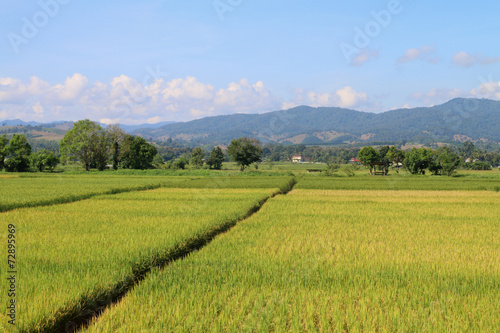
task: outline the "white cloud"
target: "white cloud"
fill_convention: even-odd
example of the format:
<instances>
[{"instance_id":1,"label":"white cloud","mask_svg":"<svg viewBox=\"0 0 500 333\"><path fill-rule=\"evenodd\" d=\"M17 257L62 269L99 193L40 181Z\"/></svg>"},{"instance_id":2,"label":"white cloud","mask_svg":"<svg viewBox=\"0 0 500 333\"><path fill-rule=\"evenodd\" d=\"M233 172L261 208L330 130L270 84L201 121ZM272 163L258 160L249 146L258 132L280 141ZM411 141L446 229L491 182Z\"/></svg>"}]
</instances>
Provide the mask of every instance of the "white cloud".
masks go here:
<instances>
[{"instance_id":1,"label":"white cloud","mask_svg":"<svg viewBox=\"0 0 500 333\"><path fill-rule=\"evenodd\" d=\"M488 82L482 83L479 87L472 90L471 89L471 94L475 97L480 98L484 98L491 99L500 100L500 81L498 82Z\"/></svg>"},{"instance_id":2,"label":"white cloud","mask_svg":"<svg viewBox=\"0 0 500 333\"><path fill-rule=\"evenodd\" d=\"M477 64L488 65L500 62L500 56L494 57L485 57L481 55L475 55L462 51L455 54L452 58L452 63L457 66L466 68L471 67Z\"/></svg>"},{"instance_id":3,"label":"white cloud","mask_svg":"<svg viewBox=\"0 0 500 333\"><path fill-rule=\"evenodd\" d=\"M37 102L32 108L35 114L35 118L36 117L40 119L43 118L44 110L43 106L39 103L41 102Z\"/></svg>"},{"instance_id":4,"label":"white cloud","mask_svg":"<svg viewBox=\"0 0 500 333\"><path fill-rule=\"evenodd\" d=\"M88 85L88 79L84 76L77 73L70 77L67 78L64 85L58 84L52 88L56 95L58 100L74 100L81 96L83 92L84 92Z\"/></svg>"},{"instance_id":5,"label":"white cloud","mask_svg":"<svg viewBox=\"0 0 500 333\"><path fill-rule=\"evenodd\" d=\"M109 84L98 82L91 84L85 76L76 73L61 84L51 85L36 76L26 82L13 78L0 78L0 107L7 118L35 119L44 121L61 120L76 120L84 118L99 119L104 123L137 123L167 121L171 120L184 121L207 116L241 112L252 113L276 110L282 105L282 99L273 96L262 81L251 83L246 79L231 83L225 88L217 89L213 86L199 81L194 77L178 78L167 82L163 79L156 79L147 85L139 83L134 79L124 75L113 78Z\"/></svg>"},{"instance_id":6,"label":"white cloud","mask_svg":"<svg viewBox=\"0 0 500 333\"><path fill-rule=\"evenodd\" d=\"M365 92L359 92L349 86L346 86L331 93L325 92L306 91L302 89L295 90L295 99L291 102L284 103L283 106L309 105L315 107L329 107L329 106L346 108L359 109L370 111L379 111L379 105L369 98Z\"/></svg>"},{"instance_id":7,"label":"white cloud","mask_svg":"<svg viewBox=\"0 0 500 333\"><path fill-rule=\"evenodd\" d=\"M367 94L363 92L358 93L352 88L348 86L342 89L338 90L337 90L336 94L339 98L339 106L342 107L351 108L361 104L365 104L368 100Z\"/></svg>"},{"instance_id":8,"label":"white cloud","mask_svg":"<svg viewBox=\"0 0 500 333\"><path fill-rule=\"evenodd\" d=\"M359 67L363 65L366 62L372 59L377 59L379 55L379 51L377 50L372 50L368 48L366 48L362 50L354 57L353 57L350 63L351 66Z\"/></svg>"},{"instance_id":9,"label":"white cloud","mask_svg":"<svg viewBox=\"0 0 500 333\"><path fill-rule=\"evenodd\" d=\"M459 97L467 97L468 93L465 92L460 89L436 89L434 88L427 92L428 93L418 92L414 93L409 96L409 100L417 101L427 106L431 106L444 103L452 99Z\"/></svg>"},{"instance_id":10,"label":"white cloud","mask_svg":"<svg viewBox=\"0 0 500 333\"><path fill-rule=\"evenodd\" d=\"M398 57L397 63L402 64L409 62L418 60L422 60L434 64L440 61L439 57L434 54L438 51L433 45L425 46L425 45L419 48L411 48L406 50L404 54L399 59Z\"/></svg>"}]
</instances>

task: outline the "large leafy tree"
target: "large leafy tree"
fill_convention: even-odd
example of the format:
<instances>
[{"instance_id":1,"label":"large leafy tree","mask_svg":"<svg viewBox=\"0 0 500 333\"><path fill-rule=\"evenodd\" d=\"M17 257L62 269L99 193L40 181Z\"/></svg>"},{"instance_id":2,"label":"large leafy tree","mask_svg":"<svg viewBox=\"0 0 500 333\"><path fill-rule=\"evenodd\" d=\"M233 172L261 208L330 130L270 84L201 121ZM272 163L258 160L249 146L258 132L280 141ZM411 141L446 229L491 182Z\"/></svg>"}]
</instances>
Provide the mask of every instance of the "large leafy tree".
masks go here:
<instances>
[{"instance_id":1,"label":"large leafy tree","mask_svg":"<svg viewBox=\"0 0 500 333\"><path fill-rule=\"evenodd\" d=\"M144 138L140 137L135 137L127 135L123 142L123 147L122 154L121 163L124 168L135 169L148 169L153 167L153 160L157 154L157 150L155 146L147 142Z\"/></svg>"},{"instance_id":2,"label":"large leafy tree","mask_svg":"<svg viewBox=\"0 0 500 333\"><path fill-rule=\"evenodd\" d=\"M104 157L105 154L107 157L108 141L105 132L98 123L86 119L76 122L71 130L67 132L63 139L60 142L60 153L63 161L70 160L78 160L82 162L86 171L90 170L92 164L94 164L101 170L103 166Z\"/></svg>"},{"instance_id":3,"label":"large leafy tree","mask_svg":"<svg viewBox=\"0 0 500 333\"><path fill-rule=\"evenodd\" d=\"M373 169L372 164L380 162L381 158L379 152L374 149L373 147L369 146L366 147L362 148L358 154L358 158L361 164L362 164L367 167L370 167L370 173L373 174Z\"/></svg>"},{"instance_id":4,"label":"large leafy tree","mask_svg":"<svg viewBox=\"0 0 500 333\"><path fill-rule=\"evenodd\" d=\"M111 149L111 157L113 165L113 169L117 171L119 165L121 150L121 146L127 134L117 125L109 125L106 130L108 137Z\"/></svg>"},{"instance_id":5,"label":"large leafy tree","mask_svg":"<svg viewBox=\"0 0 500 333\"><path fill-rule=\"evenodd\" d=\"M437 170L448 176L452 176L456 171L460 163L460 157L452 148L448 147L440 147L435 153L435 157L434 164L438 164L440 168L434 168Z\"/></svg>"},{"instance_id":6,"label":"large leafy tree","mask_svg":"<svg viewBox=\"0 0 500 333\"><path fill-rule=\"evenodd\" d=\"M404 162L405 156L405 151L401 150L394 146L391 146L389 150L386 155L387 160L393 164L397 169L397 173L399 173L399 164Z\"/></svg>"},{"instance_id":7,"label":"large leafy tree","mask_svg":"<svg viewBox=\"0 0 500 333\"><path fill-rule=\"evenodd\" d=\"M433 154L432 149L421 148L417 149L418 148L413 148L412 150L406 153L405 159L403 164L408 171L412 174L424 174L426 169L430 166L433 168L431 164L433 160Z\"/></svg>"},{"instance_id":8,"label":"large leafy tree","mask_svg":"<svg viewBox=\"0 0 500 333\"><path fill-rule=\"evenodd\" d=\"M224 154L222 150L219 146L215 147L214 147L210 154L210 156L207 162L207 163L211 169L219 170L222 168L222 164L224 160Z\"/></svg>"},{"instance_id":9,"label":"large leafy tree","mask_svg":"<svg viewBox=\"0 0 500 333\"><path fill-rule=\"evenodd\" d=\"M259 141L255 139L245 138L232 139L228 149L228 154L231 158L234 161L240 166L240 170L243 171L245 167L258 162L262 161L262 149Z\"/></svg>"},{"instance_id":10,"label":"large leafy tree","mask_svg":"<svg viewBox=\"0 0 500 333\"><path fill-rule=\"evenodd\" d=\"M192 151L191 156L190 165L191 165L195 168L200 168L203 166L204 162L204 155L205 153L203 149L199 147L197 147Z\"/></svg>"},{"instance_id":11,"label":"large leafy tree","mask_svg":"<svg viewBox=\"0 0 500 333\"><path fill-rule=\"evenodd\" d=\"M26 136L24 135L13 134L13 135L7 147L4 148L5 152L5 169L10 172L25 172L29 171L30 165L30 161L31 147L28 142Z\"/></svg>"},{"instance_id":12,"label":"large leafy tree","mask_svg":"<svg viewBox=\"0 0 500 333\"><path fill-rule=\"evenodd\" d=\"M7 135L4 135L0 136L0 171L3 170L4 166L5 159L6 157L7 151L6 149L9 141L6 136Z\"/></svg>"},{"instance_id":13,"label":"large leafy tree","mask_svg":"<svg viewBox=\"0 0 500 333\"><path fill-rule=\"evenodd\" d=\"M34 168L41 172L45 170L46 169L52 172L55 167L59 164L60 161L58 157L52 152L48 150L44 149L37 152L31 155L31 161Z\"/></svg>"}]
</instances>

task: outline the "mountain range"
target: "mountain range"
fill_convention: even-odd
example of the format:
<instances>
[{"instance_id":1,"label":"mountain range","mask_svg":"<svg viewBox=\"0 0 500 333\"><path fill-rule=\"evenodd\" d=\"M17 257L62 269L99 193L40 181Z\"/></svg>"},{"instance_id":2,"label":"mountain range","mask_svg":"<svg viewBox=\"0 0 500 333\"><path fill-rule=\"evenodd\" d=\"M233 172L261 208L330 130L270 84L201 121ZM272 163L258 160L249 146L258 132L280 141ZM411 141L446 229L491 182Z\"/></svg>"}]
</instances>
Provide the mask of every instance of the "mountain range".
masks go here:
<instances>
[{"instance_id":1,"label":"mountain range","mask_svg":"<svg viewBox=\"0 0 500 333\"><path fill-rule=\"evenodd\" d=\"M329 145L352 144L411 142L415 143L462 142L469 140L500 143L500 102L486 99L472 99L458 98L441 105L408 109L400 109L379 113L371 113L336 107L318 107L300 106L291 109L260 114L238 114L210 117L182 123L169 124L159 128L139 129L131 132L151 139L173 139L190 141L200 144L228 144L231 139L244 136L257 138L263 142L272 142L284 144L325 144Z\"/></svg>"},{"instance_id":2,"label":"mountain range","mask_svg":"<svg viewBox=\"0 0 500 333\"><path fill-rule=\"evenodd\" d=\"M169 138L189 142L194 145L203 144L227 144L233 139L239 137L254 137L265 143L324 145L353 145L411 143L419 144L442 143L456 143L468 141L497 144L500 142L500 101L481 99L473 99L457 98L441 105L408 109L400 109L379 113L371 113L336 107L317 107L301 106L290 109L260 114L237 114L211 117L185 122L168 122L153 124L131 125L120 125L125 131L148 139L165 140ZM41 126L48 128L54 128L63 132L57 134L61 136L73 126L72 122L61 121L44 124L32 121L27 123L18 119L0 121L0 125L14 126L19 125Z\"/></svg>"},{"instance_id":3,"label":"mountain range","mask_svg":"<svg viewBox=\"0 0 500 333\"><path fill-rule=\"evenodd\" d=\"M25 126L29 125L34 126L42 126L46 128L63 128L67 130L71 128L74 122L70 121L58 121L47 123L42 123L34 121L30 121L26 122L19 119L14 119L12 120L0 120L0 125L9 126ZM165 125L175 123L174 121L166 121L168 122L163 122L152 124L128 125L119 124L123 130L127 132L131 132L140 129L154 129L159 128ZM108 125L101 123L100 124L104 129Z\"/></svg>"}]
</instances>

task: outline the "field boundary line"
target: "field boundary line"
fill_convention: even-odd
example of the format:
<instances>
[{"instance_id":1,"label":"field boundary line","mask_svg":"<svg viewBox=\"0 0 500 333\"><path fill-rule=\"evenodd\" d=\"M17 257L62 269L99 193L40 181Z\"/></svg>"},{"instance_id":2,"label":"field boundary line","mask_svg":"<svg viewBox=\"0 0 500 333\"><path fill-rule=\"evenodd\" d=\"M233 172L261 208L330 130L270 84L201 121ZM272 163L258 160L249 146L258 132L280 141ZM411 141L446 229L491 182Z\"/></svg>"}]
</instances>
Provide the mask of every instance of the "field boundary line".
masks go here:
<instances>
[{"instance_id":1,"label":"field boundary line","mask_svg":"<svg viewBox=\"0 0 500 333\"><path fill-rule=\"evenodd\" d=\"M116 283L108 288L95 291L93 294L81 296L78 301L59 310L59 313L52 318L45 321L44 326L28 330L25 332L59 332L63 333L74 332L78 332L86 328L108 308L117 303L126 296L128 292L136 286L147 277L151 270L157 268L162 269L175 261L183 259L192 253L200 250L206 246L218 236L225 233L242 221L247 219L259 211L268 200L279 195L285 195L291 191L297 182L293 177L286 185L253 205L243 214L236 218L223 221L218 225L191 237L169 248L163 253L159 253L135 265L132 270L133 274Z\"/></svg>"},{"instance_id":2,"label":"field boundary line","mask_svg":"<svg viewBox=\"0 0 500 333\"><path fill-rule=\"evenodd\" d=\"M57 198L49 200L43 200L32 203L28 202L29 203L6 205L4 206L0 205L0 214L6 212L11 211L16 209L27 208L33 208L49 206L72 203L76 202L90 199L97 196L104 195L113 195L123 193L139 191L144 191L157 189L161 188L166 187L167 183L161 182L162 183L142 185L135 187L111 188L103 192L95 192L84 194L78 195L74 195L66 197ZM189 181L195 179L187 179L183 182Z\"/></svg>"}]
</instances>

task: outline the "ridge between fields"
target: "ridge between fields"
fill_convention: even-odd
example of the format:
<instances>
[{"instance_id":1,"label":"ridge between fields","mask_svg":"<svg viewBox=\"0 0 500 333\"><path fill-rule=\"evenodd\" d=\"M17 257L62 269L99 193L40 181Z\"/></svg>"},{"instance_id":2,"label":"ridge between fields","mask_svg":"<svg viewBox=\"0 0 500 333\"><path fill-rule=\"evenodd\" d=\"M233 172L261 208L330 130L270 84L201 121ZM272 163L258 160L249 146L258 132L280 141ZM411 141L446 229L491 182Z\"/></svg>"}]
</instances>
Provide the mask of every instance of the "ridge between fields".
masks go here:
<instances>
[{"instance_id":1,"label":"ridge between fields","mask_svg":"<svg viewBox=\"0 0 500 333\"><path fill-rule=\"evenodd\" d=\"M54 332L69 333L80 332L91 324L95 319L99 318L106 309L115 304L125 297L128 292L146 278L150 271L154 268L163 268L175 261L180 260L192 253L201 249L206 246L219 235L227 232L238 223L247 219L259 211L268 200L276 196L288 194L293 188L297 182L294 177L284 187L255 204L251 207L242 215L236 219L228 220L215 227L210 229L199 235L194 236L176 245L163 254L152 257L137 265L133 269L133 275L121 281L106 290L100 290L89 296L82 296L72 309L66 310L54 319L47 323L44 327L28 330L25 332Z\"/></svg>"},{"instance_id":2,"label":"ridge between fields","mask_svg":"<svg viewBox=\"0 0 500 333\"><path fill-rule=\"evenodd\" d=\"M148 184L134 187L116 188L111 188L103 192L96 192L83 194L73 195L69 195L68 197L64 197L56 198L48 200L41 200L34 203L29 203L31 202L17 204L7 205L4 206L0 205L0 214L6 212L11 211L16 209L27 208L32 208L48 206L71 203L90 199L97 196L104 195L111 195L130 192L135 192L151 190L162 188L169 184L162 182L154 184ZM189 181L194 179L187 179L183 182Z\"/></svg>"}]
</instances>

